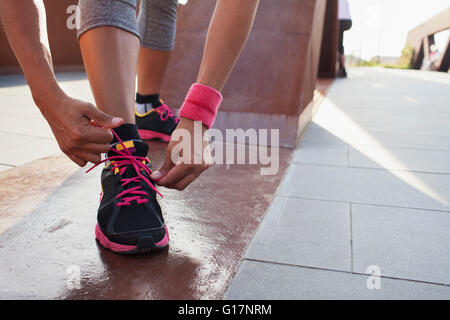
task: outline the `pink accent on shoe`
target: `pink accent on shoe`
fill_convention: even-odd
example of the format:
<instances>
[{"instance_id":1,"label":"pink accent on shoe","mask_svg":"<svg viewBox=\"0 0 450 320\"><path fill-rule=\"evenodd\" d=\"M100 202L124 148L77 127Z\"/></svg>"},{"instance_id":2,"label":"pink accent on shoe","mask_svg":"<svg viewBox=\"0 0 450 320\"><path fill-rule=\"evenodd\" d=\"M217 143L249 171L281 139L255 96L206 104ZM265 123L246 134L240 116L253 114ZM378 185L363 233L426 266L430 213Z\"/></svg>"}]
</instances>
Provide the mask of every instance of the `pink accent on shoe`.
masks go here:
<instances>
[{"instance_id":1,"label":"pink accent on shoe","mask_svg":"<svg viewBox=\"0 0 450 320\"><path fill-rule=\"evenodd\" d=\"M170 118L174 118L175 123L178 123L180 119L176 116L176 112L169 107L165 104L163 104L159 107L155 108L156 111L159 111L160 115L160 119L163 121L165 121Z\"/></svg>"},{"instance_id":2,"label":"pink accent on shoe","mask_svg":"<svg viewBox=\"0 0 450 320\"><path fill-rule=\"evenodd\" d=\"M104 235L100 228L98 224L96 225L95 234L96 238L100 241L101 245L106 248L116 252L125 252L134 250L138 246L124 245L118 244L111 241Z\"/></svg>"},{"instance_id":3,"label":"pink accent on shoe","mask_svg":"<svg viewBox=\"0 0 450 320\"><path fill-rule=\"evenodd\" d=\"M154 131L148 130L138 130L140 136L143 140L158 139L156 138L161 139L167 142L170 142L171 137L172 136L168 135Z\"/></svg>"},{"instance_id":4,"label":"pink accent on shoe","mask_svg":"<svg viewBox=\"0 0 450 320\"><path fill-rule=\"evenodd\" d=\"M98 224L96 225L95 234L96 238L99 240L102 246L115 252L126 252L131 251L137 248L137 246L127 245L118 244L111 241L104 235L100 228ZM154 244L157 246L161 247L166 246L169 242L169 237L168 230L166 225L164 225L165 233L165 235L163 239L156 243Z\"/></svg>"},{"instance_id":5,"label":"pink accent on shoe","mask_svg":"<svg viewBox=\"0 0 450 320\"><path fill-rule=\"evenodd\" d=\"M167 228L167 227L168 226L164 225L165 230L165 234L164 238L155 244L157 246L166 246L169 242L169 234Z\"/></svg>"},{"instance_id":6,"label":"pink accent on shoe","mask_svg":"<svg viewBox=\"0 0 450 320\"><path fill-rule=\"evenodd\" d=\"M184 117L196 121L202 121L203 124L209 128L211 128L215 120L219 106L222 100L222 96L220 92L213 88L199 83L194 83L191 87L179 112L180 117Z\"/></svg>"}]
</instances>

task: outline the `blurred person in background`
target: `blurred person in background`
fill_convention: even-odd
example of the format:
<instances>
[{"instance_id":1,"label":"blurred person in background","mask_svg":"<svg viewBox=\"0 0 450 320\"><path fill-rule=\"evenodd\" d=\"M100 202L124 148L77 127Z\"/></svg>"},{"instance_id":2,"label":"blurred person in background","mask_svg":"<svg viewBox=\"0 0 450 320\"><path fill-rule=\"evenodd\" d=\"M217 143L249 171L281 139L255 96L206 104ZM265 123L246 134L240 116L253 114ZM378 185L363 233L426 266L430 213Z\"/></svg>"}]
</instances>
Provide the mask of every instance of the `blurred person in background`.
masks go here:
<instances>
[{"instance_id":1,"label":"blurred person in background","mask_svg":"<svg viewBox=\"0 0 450 320\"><path fill-rule=\"evenodd\" d=\"M441 55L438 48L434 43L430 47L428 57L425 57L422 65L421 70L432 71L437 71L439 68L437 64L437 63L440 59Z\"/></svg>"},{"instance_id":2,"label":"blurred person in background","mask_svg":"<svg viewBox=\"0 0 450 320\"><path fill-rule=\"evenodd\" d=\"M338 77L347 77L345 66L345 56L343 42L344 36L344 32L352 28L352 22L348 0L339 0L338 5L339 34L338 50L339 54L339 68Z\"/></svg>"}]
</instances>

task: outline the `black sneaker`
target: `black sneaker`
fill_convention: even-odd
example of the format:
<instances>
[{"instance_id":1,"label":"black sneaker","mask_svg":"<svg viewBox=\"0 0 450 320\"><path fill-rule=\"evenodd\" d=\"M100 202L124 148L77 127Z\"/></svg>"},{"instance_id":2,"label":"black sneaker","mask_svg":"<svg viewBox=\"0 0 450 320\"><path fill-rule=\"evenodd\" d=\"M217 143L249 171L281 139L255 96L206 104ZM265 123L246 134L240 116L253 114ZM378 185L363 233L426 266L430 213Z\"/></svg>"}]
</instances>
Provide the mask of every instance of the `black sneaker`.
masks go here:
<instances>
[{"instance_id":1,"label":"black sneaker","mask_svg":"<svg viewBox=\"0 0 450 320\"><path fill-rule=\"evenodd\" d=\"M339 69L338 77L343 78L347 78L347 73L344 67L343 69Z\"/></svg>"},{"instance_id":2,"label":"black sneaker","mask_svg":"<svg viewBox=\"0 0 450 320\"><path fill-rule=\"evenodd\" d=\"M144 140L157 139L161 139L167 142L169 142L172 133L175 129L179 121L179 119L176 115L175 111L163 103L162 105L156 108L152 108L151 110L144 114L138 113L135 108L135 115L136 123L140 137Z\"/></svg>"},{"instance_id":3,"label":"black sneaker","mask_svg":"<svg viewBox=\"0 0 450 320\"><path fill-rule=\"evenodd\" d=\"M150 161L146 157L148 150L147 144L138 140L131 140L123 142L116 136L119 142L113 145L108 153L108 158L102 161L106 163L101 176L102 190L97 219L98 223L95 232L96 238L102 246L118 253L127 254L142 253L162 249L168 246L169 240L168 232L162 214L161 209L156 198L156 193L160 194L150 179L151 169Z\"/></svg>"}]
</instances>

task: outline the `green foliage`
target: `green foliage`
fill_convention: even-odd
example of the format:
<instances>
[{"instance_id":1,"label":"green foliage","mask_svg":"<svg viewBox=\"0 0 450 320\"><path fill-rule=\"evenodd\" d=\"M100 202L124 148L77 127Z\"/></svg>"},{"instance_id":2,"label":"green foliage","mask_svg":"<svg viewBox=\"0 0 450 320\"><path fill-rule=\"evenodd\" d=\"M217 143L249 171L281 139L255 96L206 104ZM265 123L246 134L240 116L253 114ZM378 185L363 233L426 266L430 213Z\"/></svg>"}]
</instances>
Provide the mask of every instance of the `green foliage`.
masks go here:
<instances>
[{"instance_id":1,"label":"green foliage","mask_svg":"<svg viewBox=\"0 0 450 320\"><path fill-rule=\"evenodd\" d=\"M402 54L399 60L399 66L401 66L406 69L409 68L411 68L411 64L414 50L412 46L408 44L407 44L402 51Z\"/></svg>"},{"instance_id":2,"label":"green foliage","mask_svg":"<svg viewBox=\"0 0 450 320\"><path fill-rule=\"evenodd\" d=\"M369 61L361 59L357 57L350 55L346 56L348 66L378 67L398 69L411 69L411 63L413 52L413 48L408 44L402 51L402 56L398 59L398 63L394 64L390 63L381 63L375 58Z\"/></svg>"}]
</instances>

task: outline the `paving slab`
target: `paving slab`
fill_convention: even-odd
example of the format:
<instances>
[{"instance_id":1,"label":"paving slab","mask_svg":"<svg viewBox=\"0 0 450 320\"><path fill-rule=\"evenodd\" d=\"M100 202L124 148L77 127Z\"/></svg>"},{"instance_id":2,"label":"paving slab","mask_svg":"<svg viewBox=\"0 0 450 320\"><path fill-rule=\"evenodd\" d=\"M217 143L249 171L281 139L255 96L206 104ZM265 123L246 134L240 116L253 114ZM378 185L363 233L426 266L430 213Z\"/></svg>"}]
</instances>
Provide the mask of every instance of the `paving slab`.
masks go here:
<instances>
[{"instance_id":1,"label":"paving slab","mask_svg":"<svg viewBox=\"0 0 450 320\"><path fill-rule=\"evenodd\" d=\"M441 212L352 204L352 224L353 246L354 272L365 273L369 265L376 265L380 267L382 275L398 278L409 279L447 284L450 284L450 212Z\"/></svg>"},{"instance_id":2,"label":"paving slab","mask_svg":"<svg viewBox=\"0 0 450 320\"><path fill-rule=\"evenodd\" d=\"M2 146L8 148L21 145L27 143L36 139L35 137L24 135L9 133L0 131L0 141L2 141ZM6 150L1 150L4 151L0 155L0 156L4 154Z\"/></svg>"},{"instance_id":3,"label":"paving slab","mask_svg":"<svg viewBox=\"0 0 450 320\"><path fill-rule=\"evenodd\" d=\"M0 154L0 163L16 166L22 165L28 162L36 159L40 159L55 154L61 153L58 144L54 138L33 138L25 143L20 143L16 145L11 145L8 150Z\"/></svg>"},{"instance_id":4,"label":"paving slab","mask_svg":"<svg viewBox=\"0 0 450 320\"><path fill-rule=\"evenodd\" d=\"M349 166L354 167L360 167L393 170L404 170L426 172L433 173L450 174L450 151L414 149L399 148L359 146L357 149L352 147L349 148ZM370 157L376 153L378 162Z\"/></svg>"},{"instance_id":5,"label":"paving slab","mask_svg":"<svg viewBox=\"0 0 450 320\"><path fill-rule=\"evenodd\" d=\"M24 77L20 75L9 75L5 76L0 76L0 92L2 109L0 107L0 132L4 133L26 135L36 137L42 137L54 139L52 133L46 121L41 114L39 110L35 105ZM69 72L56 75L58 81L64 91L69 95L90 102L94 102L86 75L84 72Z\"/></svg>"},{"instance_id":6,"label":"paving slab","mask_svg":"<svg viewBox=\"0 0 450 320\"><path fill-rule=\"evenodd\" d=\"M352 133L345 132L341 133L322 127L313 121L305 131L302 141L307 142L339 144L348 144L348 141L356 140L351 146L373 146L377 147L380 146L398 148L412 148L430 150L435 150L450 151L450 139L449 135L425 134L414 132L406 132L398 133L382 131L368 130L363 131L372 139L363 141L357 136L355 137Z\"/></svg>"},{"instance_id":7,"label":"paving slab","mask_svg":"<svg viewBox=\"0 0 450 320\"><path fill-rule=\"evenodd\" d=\"M350 204L311 200L277 197L272 204L244 257L246 259L265 260L284 263L338 270L351 271Z\"/></svg>"},{"instance_id":8,"label":"paving slab","mask_svg":"<svg viewBox=\"0 0 450 320\"><path fill-rule=\"evenodd\" d=\"M425 73L414 71L397 72L363 68L359 70L351 70L349 79L336 81L329 91L327 97L315 116L309 130L305 132L303 141L312 142L335 143L345 143L354 147L359 145L425 149L444 150L450 150L450 110L448 101L450 101L449 78L448 74Z\"/></svg>"},{"instance_id":9,"label":"paving slab","mask_svg":"<svg viewBox=\"0 0 450 320\"><path fill-rule=\"evenodd\" d=\"M383 170L329 166L298 164L292 164L286 179L280 188L279 195L286 196L308 198L322 200L329 200L370 204L450 211L450 187L448 175L440 175L420 173L400 172L391 172Z\"/></svg>"},{"instance_id":10,"label":"paving slab","mask_svg":"<svg viewBox=\"0 0 450 320\"><path fill-rule=\"evenodd\" d=\"M263 299L289 299L343 299L347 300L370 299L426 299L450 299L450 286L446 286L402 280L385 278L368 278L368 276L325 270L283 265L263 262L243 261L233 281L226 294L224 299ZM375 288L379 279L380 290ZM371 285L369 290L367 284L368 280Z\"/></svg>"},{"instance_id":11,"label":"paving slab","mask_svg":"<svg viewBox=\"0 0 450 320\"><path fill-rule=\"evenodd\" d=\"M317 143L303 141L300 145L296 150L293 157L293 163L314 164L326 165L347 166L349 165L349 146L345 144L339 144Z\"/></svg>"},{"instance_id":12,"label":"paving slab","mask_svg":"<svg viewBox=\"0 0 450 320\"><path fill-rule=\"evenodd\" d=\"M403 148L396 148L381 146L362 146L352 147L346 144L341 143L337 144L323 143L318 143L303 141L294 153L293 162L303 164L309 164L356 167L392 170L415 171L429 173L433 173L450 174L450 151Z\"/></svg>"},{"instance_id":13,"label":"paving slab","mask_svg":"<svg viewBox=\"0 0 450 320\"><path fill-rule=\"evenodd\" d=\"M0 172L3 171L5 171L12 168L14 167L12 166L0 164Z\"/></svg>"},{"instance_id":14,"label":"paving slab","mask_svg":"<svg viewBox=\"0 0 450 320\"><path fill-rule=\"evenodd\" d=\"M7 115L3 114L0 118L0 127L2 132L12 133L14 134L31 136L34 137L47 138L51 139L53 136L52 132L46 121L43 117L39 119L32 118L28 117L21 117L14 115Z\"/></svg>"},{"instance_id":15,"label":"paving slab","mask_svg":"<svg viewBox=\"0 0 450 320\"><path fill-rule=\"evenodd\" d=\"M12 168L0 173L0 234L6 231L12 226L30 213L53 192L59 187L77 170L78 166L70 160L64 155L60 154L46 158L32 161L22 166Z\"/></svg>"}]
</instances>

